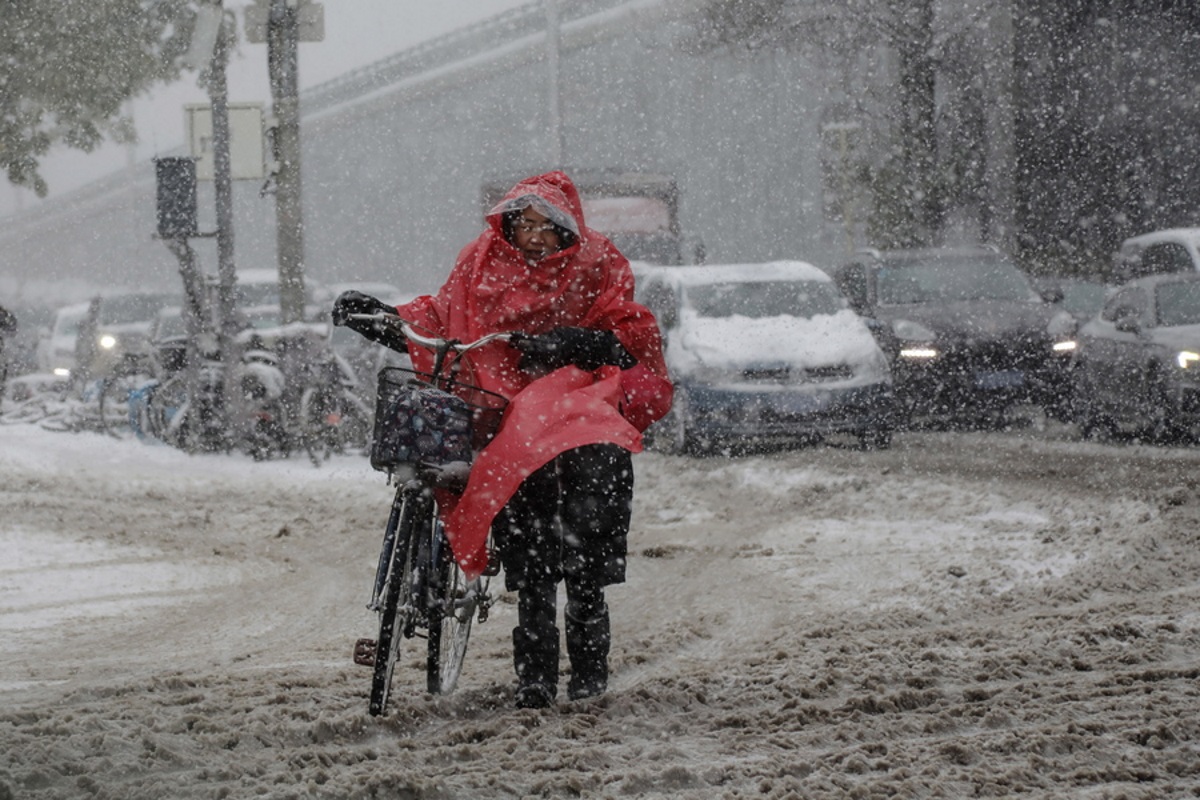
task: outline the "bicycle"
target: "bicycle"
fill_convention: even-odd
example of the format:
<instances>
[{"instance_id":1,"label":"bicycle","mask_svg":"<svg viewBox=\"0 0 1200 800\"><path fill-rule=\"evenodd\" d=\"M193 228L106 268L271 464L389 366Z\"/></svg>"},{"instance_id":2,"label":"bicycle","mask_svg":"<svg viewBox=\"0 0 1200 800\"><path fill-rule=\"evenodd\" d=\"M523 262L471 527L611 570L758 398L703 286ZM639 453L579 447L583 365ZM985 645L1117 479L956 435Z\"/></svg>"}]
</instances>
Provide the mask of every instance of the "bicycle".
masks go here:
<instances>
[{"instance_id":1,"label":"bicycle","mask_svg":"<svg viewBox=\"0 0 1200 800\"><path fill-rule=\"evenodd\" d=\"M223 365L214 359L205 359L198 368L196 380L196 396L192 398L189 388L189 377L182 368L151 388L138 411L141 417L139 428L152 437L190 453L228 451L228 440L223 420Z\"/></svg>"},{"instance_id":2,"label":"bicycle","mask_svg":"<svg viewBox=\"0 0 1200 800\"><path fill-rule=\"evenodd\" d=\"M439 517L435 490L461 491L474 453L493 437L508 400L459 379L462 354L495 341L507 341L512 334L495 333L469 343L421 335L412 325L390 314L354 316L400 327L409 343L433 349L435 359L431 373L391 365L380 370L371 456L372 468L385 472L396 489L385 531L369 608L378 614L378 638L357 640L353 660L373 668L368 712L373 716L384 715L403 640L426 637L426 690L433 694L449 694L458 683L473 622L485 622L494 598L489 591L489 579L499 571L494 558L481 576L468 580L455 560Z\"/></svg>"},{"instance_id":3,"label":"bicycle","mask_svg":"<svg viewBox=\"0 0 1200 800\"><path fill-rule=\"evenodd\" d=\"M310 358L303 363L303 388L299 400L298 431L299 439L315 467L335 454L342 454L349 448L363 449L367 442L371 417L369 406L359 396L357 378L352 368L341 355L334 350L326 336L314 342Z\"/></svg>"}]
</instances>

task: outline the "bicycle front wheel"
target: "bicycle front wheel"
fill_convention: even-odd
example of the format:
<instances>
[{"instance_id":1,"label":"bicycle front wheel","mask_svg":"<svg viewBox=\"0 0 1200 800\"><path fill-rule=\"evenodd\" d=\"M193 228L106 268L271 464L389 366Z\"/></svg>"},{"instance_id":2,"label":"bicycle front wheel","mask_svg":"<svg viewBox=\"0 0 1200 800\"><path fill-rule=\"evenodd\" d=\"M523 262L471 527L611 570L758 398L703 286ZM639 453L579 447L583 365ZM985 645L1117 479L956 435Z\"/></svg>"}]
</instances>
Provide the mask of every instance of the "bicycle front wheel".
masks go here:
<instances>
[{"instance_id":1,"label":"bicycle front wheel","mask_svg":"<svg viewBox=\"0 0 1200 800\"><path fill-rule=\"evenodd\" d=\"M430 693L448 694L454 690L460 677L473 622L486 589L480 578L470 582L453 558L447 541L439 529L437 536L438 542L436 596L431 603L427 659L427 686Z\"/></svg>"},{"instance_id":2,"label":"bicycle front wheel","mask_svg":"<svg viewBox=\"0 0 1200 800\"><path fill-rule=\"evenodd\" d=\"M383 715L386 711L396 664L399 660L401 647L404 639L412 636L418 620L418 610L414 602L414 591L417 575L416 565L419 539L423 530L428 535L432 522L432 504L417 494L406 494L403 499L398 521L390 568L380 598L379 627L368 712L373 716Z\"/></svg>"}]
</instances>

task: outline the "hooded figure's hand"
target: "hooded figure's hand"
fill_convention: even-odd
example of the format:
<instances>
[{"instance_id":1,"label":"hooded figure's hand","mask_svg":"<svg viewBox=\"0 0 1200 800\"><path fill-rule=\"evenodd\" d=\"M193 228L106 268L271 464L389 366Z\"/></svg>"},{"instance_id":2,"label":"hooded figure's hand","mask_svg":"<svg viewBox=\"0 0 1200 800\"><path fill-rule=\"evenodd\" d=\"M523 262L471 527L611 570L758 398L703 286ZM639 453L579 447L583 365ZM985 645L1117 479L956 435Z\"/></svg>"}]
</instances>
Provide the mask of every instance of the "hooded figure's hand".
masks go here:
<instances>
[{"instance_id":1,"label":"hooded figure's hand","mask_svg":"<svg viewBox=\"0 0 1200 800\"><path fill-rule=\"evenodd\" d=\"M386 313L395 314L396 309L371 296L355 290L347 290L340 294L335 300L332 311L332 321L335 326L345 326L358 331L356 324L360 326L372 325L372 322L351 319L351 315Z\"/></svg>"},{"instance_id":2,"label":"hooded figure's hand","mask_svg":"<svg viewBox=\"0 0 1200 800\"><path fill-rule=\"evenodd\" d=\"M338 296L334 303L332 311L332 321L335 326L345 326L367 338L399 352L407 352L407 343L398 328L373 320L354 319L354 315L374 315L382 313L395 315L396 308L385 303L374 297L355 290L347 290Z\"/></svg>"},{"instance_id":3,"label":"hooded figure's hand","mask_svg":"<svg viewBox=\"0 0 1200 800\"><path fill-rule=\"evenodd\" d=\"M606 365L612 365L627 369L637 363L611 331L589 329L578 327L559 327L542 334L514 334L509 342L523 354L518 366L525 371L550 371L572 364L590 372Z\"/></svg>"}]
</instances>

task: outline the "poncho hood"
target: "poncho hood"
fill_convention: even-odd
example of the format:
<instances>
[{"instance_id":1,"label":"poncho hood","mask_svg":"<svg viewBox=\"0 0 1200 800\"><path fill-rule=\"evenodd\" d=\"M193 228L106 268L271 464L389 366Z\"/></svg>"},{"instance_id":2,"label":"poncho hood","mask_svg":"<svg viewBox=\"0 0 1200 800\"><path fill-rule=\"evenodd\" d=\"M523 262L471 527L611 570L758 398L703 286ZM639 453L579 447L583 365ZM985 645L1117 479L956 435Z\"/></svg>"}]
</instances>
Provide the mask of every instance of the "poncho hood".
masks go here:
<instances>
[{"instance_id":1,"label":"poncho hood","mask_svg":"<svg viewBox=\"0 0 1200 800\"><path fill-rule=\"evenodd\" d=\"M502 233L501 222L505 213L531 208L550 219L553 223L569 230L577 237L581 235L585 223L581 199L572 181L563 172L556 171L525 179L513 187L498 204L488 211L486 217L490 226Z\"/></svg>"}]
</instances>

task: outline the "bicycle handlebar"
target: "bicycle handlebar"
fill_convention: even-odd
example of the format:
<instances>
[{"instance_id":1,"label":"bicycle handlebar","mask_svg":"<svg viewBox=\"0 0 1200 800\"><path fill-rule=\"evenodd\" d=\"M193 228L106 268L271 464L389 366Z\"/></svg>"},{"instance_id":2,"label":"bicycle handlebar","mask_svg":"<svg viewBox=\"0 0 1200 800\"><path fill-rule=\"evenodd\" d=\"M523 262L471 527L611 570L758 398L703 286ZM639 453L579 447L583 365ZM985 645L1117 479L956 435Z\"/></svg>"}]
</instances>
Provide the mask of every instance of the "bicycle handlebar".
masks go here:
<instances>
[{"instance_id":1,"label":"bicycle handlebar","mask_svg":"<svg viewBox=\"0 0 1200 800\"><path fill-rule=\"evenodd\" d=\"M420 333L413 324L394 314L379 312L371 314L350 314L349 319L374 322L393 327L398 327L407 340L436 352L452 351L461 354L494 341L509 341L522 334L515 332L496 332L488 334L472 342L463 342L459 340L441 338Z\"/></svg>"}]
</instances>

